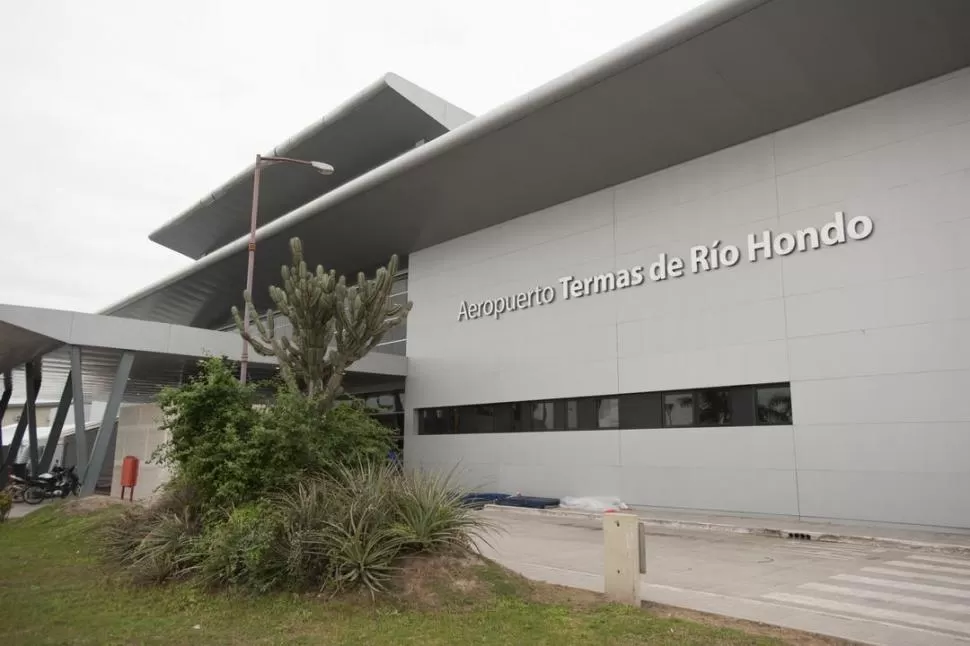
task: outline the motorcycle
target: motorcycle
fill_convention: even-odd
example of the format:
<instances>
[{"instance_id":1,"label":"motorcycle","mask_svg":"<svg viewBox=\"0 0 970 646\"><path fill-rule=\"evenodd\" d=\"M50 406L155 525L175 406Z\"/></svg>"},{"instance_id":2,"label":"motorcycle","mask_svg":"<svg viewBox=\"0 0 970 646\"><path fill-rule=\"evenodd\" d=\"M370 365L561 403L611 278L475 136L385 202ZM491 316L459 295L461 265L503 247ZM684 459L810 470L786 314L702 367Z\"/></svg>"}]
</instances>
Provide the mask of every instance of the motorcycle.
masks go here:
<instances>
[{"instance_id":1,"label":"motorcycle","mask_svg":"<svg viewBox=\"0 0 970 646\"><path fill-rule=\"evenodd\" d=\"M23 501L31 505L36 505L46 499L59 497L64 498L71 494L78 496L80 491L80 483L74 465L67 469L55 466L51 471L30 479L26 483L26 487L23 492Z\"/></svg>"}]
</instances>

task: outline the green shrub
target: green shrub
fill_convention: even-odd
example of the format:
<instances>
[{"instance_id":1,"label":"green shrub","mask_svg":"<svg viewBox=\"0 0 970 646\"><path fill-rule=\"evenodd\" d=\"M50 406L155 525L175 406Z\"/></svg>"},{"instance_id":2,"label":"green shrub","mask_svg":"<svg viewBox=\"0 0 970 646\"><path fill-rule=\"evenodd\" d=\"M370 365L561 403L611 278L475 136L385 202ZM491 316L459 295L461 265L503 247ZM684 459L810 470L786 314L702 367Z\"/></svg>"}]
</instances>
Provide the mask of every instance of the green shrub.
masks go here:
<instances>
[{"instance_id":1,"label":"green shrub","mask_svg":"<svg viewBox=\"0 0 970 646\"><path fill-rule=\"evenodd\" d=\"M285 563L282 552L278 549L282 525L280 521L280 516L272 506L264 503L234 508L217 522L211 519L203 534L196 539L192 546L190 559L194 564L193 569L199 583L207 587L220 587L241 588L259 592L263 592L280 586L285 575Z\"/></svg>"},{"instance_id":2,"label":"green shrub","mask_svg":"<svg viewBox=\"0 0 970 646\"><path fill-rule=\"evenodd\" d=\"M5 521L9 513L12 508L13 502L12 496L7 491L0 491L0 522Z\"/></svg>"},{"instance_id":3,"label":"green shrub","mask_svg":"<svg viewBox=\"0 0 970 646\"><path fill-rule=\"evenodd\" d=\"M159 583L169 579L185 576L192 568L192 547L194 539L201 532L201 524L192 490L177 480L167 485L158 499L149 508L138 505L128 508L124 513L108 522L104 528L102 547L103 556L110 565L122 569L134 583Z\"/></svg>"},{"instance_id":4,"label":"green shrub","mask_svg":"<svg viewBox=\"0 0 970 646\"><path fill-rule=\"evenodd\" d=\"M358 401L342 402L323 416L312 399L281 387L270 405L259 407L255 386L239 384L225 360L209 359L200 363L200 375L180 387L165 389L158 398L171 439L156 452L154 459L170 467L179 479L191 485L204 511L220 511L256 501L270 493L291 490L309 476L334 471L340 465L385 458L392 445L392 431L377 422Z\"/></svg>"},{"instance_id":5,"label":"green shrub","mask_svg":"<svg viewBox=\"0 0 970 646\"><path fill-rule=\"evenodd\" d=\"M200 374L178 388L168 388L159 393L158 402L164 416L163 428L170 433L170 440L155 453L153 459L172 468L177 478L192 485L204 507L211 508L226 507L252 496L252 487L259 478L251 472L254 463L253 452L257 449L252 437L259 424L259 412L253 407L256 401L255 388L251 385L242 385L233 375L227 362L212 358L200 363Z\"/></svg>"},{"instance_id":6,"label":"green shrub","mask_svg":"<svg viewBox=\"0 0 970 646\"><path fill-rule=\"evenodd\" d=\"M337 591L360 587L374 594L387 588L403 558L419 554L431 555L471 550L492 526L463 503L463 490L447 475L399 470L395 465L370 461L339 467L315 477L308 478L262 502L241 505L200 515L195 489L176 479L149 508L133 507L110 524L104 541L107 558L125 569L135 582L153 583L187 577L206 587L243 589L258 592L276 589Z\"/></svg>"}]
</instances>

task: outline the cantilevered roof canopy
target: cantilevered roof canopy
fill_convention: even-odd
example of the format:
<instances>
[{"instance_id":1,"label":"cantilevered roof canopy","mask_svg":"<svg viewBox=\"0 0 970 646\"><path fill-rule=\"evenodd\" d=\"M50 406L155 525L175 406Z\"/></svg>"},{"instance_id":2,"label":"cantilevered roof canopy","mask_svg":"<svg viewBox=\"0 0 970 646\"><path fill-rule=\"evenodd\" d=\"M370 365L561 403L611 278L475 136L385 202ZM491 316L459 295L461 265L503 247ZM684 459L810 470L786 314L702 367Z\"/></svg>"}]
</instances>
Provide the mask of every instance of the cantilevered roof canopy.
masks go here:
<instances>
[{"instance_id":1,"label":"cantilevered roof canopy","mask_svg":"<svg viewBox=\"0 0 970 646\"><path fill-rule=\"evenodd\" d=\"M391 159L414 148L420 142L430 141L473 118L471 115L398 76L389 73L319 121L266 154L330 163L336 168L332 176L323 176L308 169L271 165L263 170L260 185L259 224L266 224ZM150 235L151 240L191 257L198 258L236 239L249 231L254 169L252 164L210 195Z\"/></svg>"},{"instance_id":2,"label":"cantilevered roof canopy","mask_svg":"<svg viewBox=\"0 0 970 646\"><path fill-rule=\"evenodd\" d=\"M323 195L261 229L254 296L263 298L288 256L288 238L299 235L306 243L310 260L345 273L378 265L392 253L405 254L752 139L970 65L970 3L966 0L724 0L711 2L609 54ZM246 265L246 240L239 239L177 274L107 310L124 316L206 326L226 320L231 304L240 304Z\"/></svg>"},{"instance_id":3,"label":"cantilevered roof canopy","mask_svg":"<svg viewBox=\"0 0 970 646\"><path fill-rule=\"evenodd\" d=\"M113 382L121 356L126 351L137 353L125 391L126 402L148 400L164 386L178 384L194 372L199 358L206 356L224 356L237 361L240 357L242 342L237 332L224 332L110 316L0 304L0 373L16 368L25 362L43 357L42 384L39 399L56 401L70 370L70 353L66 346L82 347L83 384L86 400L105 400ZM346 387L406 376L406 357L374 351L350 367ZM268 377L275 371L276 359L250 353L250 359L254 380ZM22 378L15 383L15 399L24 399Z\"/></svg>"}]
</instances>

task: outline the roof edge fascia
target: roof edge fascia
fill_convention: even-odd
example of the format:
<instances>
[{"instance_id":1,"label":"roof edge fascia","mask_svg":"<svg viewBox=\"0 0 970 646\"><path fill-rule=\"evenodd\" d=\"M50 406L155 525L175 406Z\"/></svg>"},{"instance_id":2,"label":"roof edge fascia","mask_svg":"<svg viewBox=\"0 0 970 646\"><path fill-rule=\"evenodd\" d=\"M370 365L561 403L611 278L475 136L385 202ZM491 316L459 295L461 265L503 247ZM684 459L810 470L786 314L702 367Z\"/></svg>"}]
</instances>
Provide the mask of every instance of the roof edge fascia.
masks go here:
<instances>
[{"instance_id":1,"label":"roof edge fascia","mask_svg":"<svg viewBox=\"0 0 970 646\"><path fill-rule=\"evenodd\" d=\"M447 128L453 128L475 117L390 71L340 104L326 115L305 127L276 146L263 156L286 156L292 149L321 130L351 113L385 89L391 88ZM191 218L198 209L213 203L238 183L248 181L255 169L254 161L194 204L150 233L149 240L195 259L203 257L184 253L169 244L168 235L175 229Z\"/></svg>"},{"instance_id":2,"label":"roof edge fascia","mask_svg":"<svg viewBox=\"0 0 970 646\"><path fill-rule=\"evenodd\" d=\"M712 0L597 58L410 151L342 185L285 215L262 226L257 232L257 241L273 237L295 224L429 161L442 154L515 122L540 109L598 83L632 66L669 50L773 0ZM248 236L243 236L204 256L191 265L103 309L99 313L112 314L148 295L162 289L246 249Z\"/></svg>"}]
</instances>

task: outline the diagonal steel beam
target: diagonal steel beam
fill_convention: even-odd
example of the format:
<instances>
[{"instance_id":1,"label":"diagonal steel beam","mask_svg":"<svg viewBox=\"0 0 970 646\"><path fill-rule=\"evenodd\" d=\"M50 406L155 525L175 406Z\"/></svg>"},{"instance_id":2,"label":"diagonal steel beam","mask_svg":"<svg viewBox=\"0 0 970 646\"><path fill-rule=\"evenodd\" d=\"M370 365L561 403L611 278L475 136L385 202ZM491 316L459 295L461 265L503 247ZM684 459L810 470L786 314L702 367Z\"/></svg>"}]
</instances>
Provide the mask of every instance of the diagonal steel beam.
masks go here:
<instances>
[{"instance_id":1,"label":"diagonal steel beam","mask_svg":"<svg viewBox=\"0 0 970 646\"><path fill-rule=\"evenodd\" d=\"M28 412L32 406L32 398L36 398L37 392L40 388L34 388L32 376L33 372L32 364L28 363L26 367L27 373L27 397L17 425L7 451L7 454L3 463L3 473L6 474L8 470L15 462L28 427L29 417Z\"/></svg>"},{"instance_id":2,"label":"diagonal steel beam","mask_svg":"<svg viewBox=\"0 0 970 646\"><path fill-rule=\"evenodd\" d=\"M41 383L41 377L35 362L28 362L25 367L26 379L27 400L25 404L25 412L28 422L29 454L30 472L32 476L38 476L38 446L37 435L36 402Z\"/></svg>"},{"instance_id":3,"label":"diagonal steel beam","mask_svg":"<svg viewBox=\"0 0 970 646\"><path fill-rule=\"evenodd\" d=\"M58 407L48 435L47 441L41 458L39 464L39 473L45 473L50 469L51 465L71 403L73 394L72 381L72 377L70 372L67 377Z\"/></svg>"},{"instance_id":4,"label":"diagonal steel beam","mask_svg":"<svg viewBox=\"0 0 970 646\"><path fill-rule=\"evenodd\" d=\"M76 472L81 478L85 472L88 458L83 389L81 361L81 348L76 346L70 346L71 369L70 373L73 390L75 439L76 455Z\"/></svg>"},{"instance_id":5,"label":"diagonal steel beam","mask_svg":"<svg viewBox=\"0 0 970 646\"><path fill-rule=\"evenodd\" d=\"M93 493L105 459L108 447L115 431L116 421L134 359L134 352L127 351L122 354L117 370L101 424L95 440L90 459L84 473L81 489L81 495L85 496Z\"/></svg>"},{"instance_id":6,"label":"diagonal steel beam","mask_svg":"<svg viewBox=\"0 0 970 646\"><path fill-rule=\"evenodd\" d=\"M22 411L5 455L3 456L2 467L0 467L0 485L6 486L10 467L15 463L23 438L27 425L27 418L23 411Z\"/></svg>"}]
</instances>

